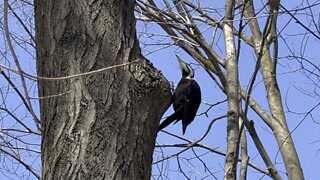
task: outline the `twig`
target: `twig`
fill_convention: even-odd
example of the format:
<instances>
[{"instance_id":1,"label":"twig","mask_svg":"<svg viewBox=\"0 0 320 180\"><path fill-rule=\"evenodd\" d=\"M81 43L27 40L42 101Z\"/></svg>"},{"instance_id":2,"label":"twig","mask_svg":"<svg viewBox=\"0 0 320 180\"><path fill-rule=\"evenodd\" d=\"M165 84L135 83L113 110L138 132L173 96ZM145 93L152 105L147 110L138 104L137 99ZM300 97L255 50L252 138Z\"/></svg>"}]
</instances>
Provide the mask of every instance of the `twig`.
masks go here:
<instances>
[{"instance_id":1,"label":"twig","mask_svg":"<svg viewBox=\"0 0 320 180\"><path fill-rule=\"evenodd\" d=\"M158 161L152 163L154 164L164 161L171 158L179 155L180 154L181 154L189 149L195 145L203 140L207 135L209 133L214 122L223 118L229 117L227 116L229 115L225 115L218 117L212 120L209 125L206 132L204 134L201 138L196 141L193 142L189 144L188 145L187 147L179 152L172 155L164 158Z\"/></svg>"},{"instance_id":2,"label":"twig","mask_svg":"<svg viewBox=\"0 0 320 180\"><path fill-rule=\"evenodd\" d=\"M8 70L26 77L27 78L34 80L64 80L81 77L81 76L85 76L93 74L98 73L115 68L121 67L129 65L133 63L136 63L140 61L138 60L136 60L131 62L115 65L108 67L103 68L96 70L91 71L83 73L76 74L62 77L50 77L34 76L22 71L20 73L19 70L14 69L0 64L0 68L1 67Z\"/></svg>"},{"instance_id":3,"label":"twig","mask_svg":"<svg viewBox=\"0 0 320 180\"><path fill-rule=\"evenodd\" d=\"M32 116L36 126L40 131L40 121L36 115L33 109L28 93L28 91L24 77L21 73L22 72L23 72L21 67L19 61L12 44L11 42L9 30L8 23L8 9L9 3L8 5L8 0L4 0L4 27L5 35L9 49L13 57L14 61L16 65L17 66L21 81L25 96L25 98L27 102L29 107L29 111Z\"/></svg>"},{"instance_id":4,"label":"twig","mask_svg":"<svg viewBox=\"0 0 320 180\"><path fill-rule=\"evenodd\" d=\"M36 173L34 169L29 165L22 160L21 158L16 156L17 155L11 154L11 153L7 151L2 148L0 148L0 151L5 154L11 157L17 161L22 165L35 176L39 179L40 179L40 175Z\"/></svg>"}]
</instances>

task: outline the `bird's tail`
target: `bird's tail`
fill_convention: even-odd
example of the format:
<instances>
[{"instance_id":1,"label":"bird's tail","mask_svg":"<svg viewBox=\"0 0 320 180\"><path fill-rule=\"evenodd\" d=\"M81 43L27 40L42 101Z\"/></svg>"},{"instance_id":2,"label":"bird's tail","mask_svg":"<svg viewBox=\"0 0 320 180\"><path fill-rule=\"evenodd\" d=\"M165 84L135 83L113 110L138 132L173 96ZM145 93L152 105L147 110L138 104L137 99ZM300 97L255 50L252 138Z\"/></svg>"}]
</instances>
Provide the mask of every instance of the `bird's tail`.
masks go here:
<instances>
[{"instance_id":1,"label":"bird's tail","mask_svg":"<svg viewBox=\"0 0 320 180\"><path fill-rule=\"evenodd\" d=\"M178 114L174 113L173 114L166 118L160 125L158 131L162 130L163 129L173 122L173 121L177 119L177 115Z\"/></svg>"}]
</instances>

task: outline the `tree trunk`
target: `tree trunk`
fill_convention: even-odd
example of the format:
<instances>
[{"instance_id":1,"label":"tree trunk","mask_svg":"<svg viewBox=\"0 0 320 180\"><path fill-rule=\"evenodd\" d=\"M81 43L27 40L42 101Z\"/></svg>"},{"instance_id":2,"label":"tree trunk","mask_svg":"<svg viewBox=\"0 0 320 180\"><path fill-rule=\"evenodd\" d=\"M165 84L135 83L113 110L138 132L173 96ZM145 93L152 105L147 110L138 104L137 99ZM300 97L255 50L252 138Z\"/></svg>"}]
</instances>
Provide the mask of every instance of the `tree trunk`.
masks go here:
<instances>
[{"instance_id":1,"label":"tree trunk","mask_svg":"<svg viewBox=\"0 0 320 180\"><path fill-rule=\"evenodd\" d=\"M228 0L226 4L225 21L223 24L223 28L224 38L226 49L226 59L227 81L227 85L226 89L228 102L228 112L227 135L227 150L225 163L224 168L225 173L224 178L226 180L231 180L236 179L236 174L238 158L238 153L237 149L239 142L238 143L239 129L239 98L238 94L239 90L239 86L237 82L239 82L238 71L238 64L236 56L236 50L234 40L233 31L232 26L233 28L234 1Z\"/></svg>"},{"instance_id":2,"label":"tree trunk","mask_svg":"<svg viewBox=\"0 0 320 180\"><path fill-rule=\"evenodd\" d=\"M269 50L264 50L265 54L262 55L261 66L261 70L263 77L263 79L267 93L267 97L271 113L275 121L272 122L272 129L277 140L284 163L286 167L287 173L288 178L292 180L303 180L304 178L303 172L301 166L292 137L287 125L283 107L282 105L282 101L280 89L279 89L276 77L272 72L273 67L271 58Z\"/></svg>"},{"instance_id":3,"label":"tree trunk","mask_svg":"<svg viewBox=\"0 0 320 180\"><path fill-rule=\"evenodd\" d=\"M45 1L35 0L36 22L37 56L37 70L39 77L39 96L43 97L40 102L40 108L42 128L42 179L48 180L55 179L150 179L151 173L152 157L159 120L169 104L171 96L167 80L141 56L138 42L136 37L133 0L99 0L95 1L79 0L49 0ZM127 64L103 71L95 72L104 68L126 63ZM73 77L68 76L92 71L92 74ZM66 77L61 79L48 79L40 77Z\"/></svg>"},{"instance_id":4,"label":"tree trunk","mask_svg":"<svg viewBox=\"0 0 320 180\"><path fill-rule=\"evenodd\" d=\"M276 67L276 61L271 58L269 43L265 42L269 40L267 34L261 33L258 21L255 17L256 17L256 13L254 11L253 2L249 1L246 5L244 15L247 19L251 19L248 22L250 28L253 35L252 37L253 47L257 56L261 58L260 69L262 74L265 87L267 94L267 98L269 106L273 119L268 125L272 128L276 139L287 171L287 175L289 179L304 179L304 177L300 162L290 131L289 131L282 103L281 93L278 84L277 79L277 75L275 71ZM269 0L270 17L274 22L268 26L276 26L276 22L279 6L280 0ZM270 29L270 37L273 37L277 36L275 29ZM239 4L243 3L243 1L238 1Z\"/></svg>"}]
</instances>

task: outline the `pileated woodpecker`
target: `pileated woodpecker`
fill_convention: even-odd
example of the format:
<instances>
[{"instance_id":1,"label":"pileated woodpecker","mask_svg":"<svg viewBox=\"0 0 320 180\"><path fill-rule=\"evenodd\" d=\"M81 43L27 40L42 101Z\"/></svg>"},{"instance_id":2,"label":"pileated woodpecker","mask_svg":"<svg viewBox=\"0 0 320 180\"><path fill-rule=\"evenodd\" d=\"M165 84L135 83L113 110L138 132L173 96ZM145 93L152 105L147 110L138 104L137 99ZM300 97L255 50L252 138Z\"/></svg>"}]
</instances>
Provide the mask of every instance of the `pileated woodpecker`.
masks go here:
<instances>
[{"instance_id":1,"label":"pileated woodpecker","mask_svg":"<svg viewBox=\"0 0 320 180\"><path fill-rule=\"evenodd\" d=\"M173 107L175 112L162 122L159 127L159 131L166 127L173 122L176 121L175 123L182 120L182 128L184 135L187 127L194 119L198 109L201 102L201 92L200 88L198 84L194 79L194 71L191 66L185 63L180 57L176 56L179 61L180 66L182 71L182 78L179 82L175 91L173 95Z\"/></svg>"}]
</instances>

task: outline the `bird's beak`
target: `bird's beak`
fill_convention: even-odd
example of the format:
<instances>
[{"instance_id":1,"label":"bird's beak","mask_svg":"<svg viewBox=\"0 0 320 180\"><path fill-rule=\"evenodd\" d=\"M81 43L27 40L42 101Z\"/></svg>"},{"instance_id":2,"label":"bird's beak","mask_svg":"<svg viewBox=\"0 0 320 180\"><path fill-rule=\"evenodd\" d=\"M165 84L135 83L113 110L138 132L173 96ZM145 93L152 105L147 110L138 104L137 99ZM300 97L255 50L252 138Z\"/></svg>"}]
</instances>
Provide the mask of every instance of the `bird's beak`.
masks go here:
<instances>
[{"instance_id":1,"label":"bird's beak","mask_svg":"<svg viewBox=\"0 0 320 180\"><path fill-rule=\"evenodd\" d=\"M185 63L180 57L176 55L177 58L179 62L181 70L182 69L183 69L187 71L188 70Z\"/></svg>"}]
</instances>

